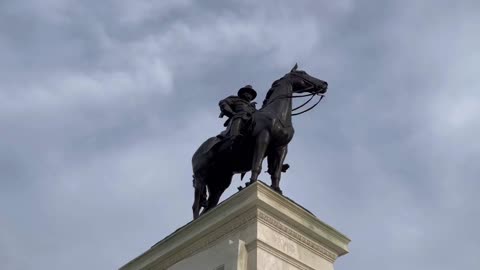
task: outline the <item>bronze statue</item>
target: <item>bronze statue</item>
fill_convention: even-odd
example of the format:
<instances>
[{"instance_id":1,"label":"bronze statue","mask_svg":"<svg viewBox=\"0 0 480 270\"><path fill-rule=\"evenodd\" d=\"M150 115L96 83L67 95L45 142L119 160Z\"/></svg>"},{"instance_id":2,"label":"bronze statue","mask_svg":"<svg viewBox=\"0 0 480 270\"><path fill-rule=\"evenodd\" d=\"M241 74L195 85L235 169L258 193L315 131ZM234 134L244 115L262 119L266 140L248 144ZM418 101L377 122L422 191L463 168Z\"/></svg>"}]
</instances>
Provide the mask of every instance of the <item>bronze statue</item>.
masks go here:
<instances>
[{"instance_id":1,"label":"bronze statue","mask_svg":"<svg viewBox=\"0 0 480 270\"><path fill-rule=\"evenodd\" d=\"M238 92L238 96L230 96L224 99L219 102L219 106L221 111L219 117L227 116L228 120L223 125L228 128L219 136L229 137L234 140L248 132L248 125L251 124L252 116L256 110L255 106L256 102L250 102L253 101L257 95L256 91L252 87L251 85L247 85L244 87L240 88Z\"/></svg>"},{"instance_id":2,"label":"bronze statue","mask_svg":"<svg viewBox=\"0 0 480 270\"><path fill-rule=\"evenodd\" d=\"M282 194L280 183L281 172L287 168L283 163L287 152L287 146L293 137L294 131L291 120L292 115L292 99L296 93L309 93L302 96L311 96L322 95L327 91L328 83L309 75L305 71L297 70L297 64L291 71L281 78L273 83L265 98L262 109L252 112L250 129L243 127L241 122L238 134L244 135L241 140L232 140L227 136L221 135L210 138L202 144L192 157L194 191L193 217L197 219L203 206L202 214L215 207L226 188L231 184L232 176L237 173L245 174L246 172L251 171L250 183L256 182L262 168L262 161L266 156L268 161L268 172L271 176L271 188ZM314 106L304 111L308 111L318 104L321 98Z\"/></svg>"}]
</instances>

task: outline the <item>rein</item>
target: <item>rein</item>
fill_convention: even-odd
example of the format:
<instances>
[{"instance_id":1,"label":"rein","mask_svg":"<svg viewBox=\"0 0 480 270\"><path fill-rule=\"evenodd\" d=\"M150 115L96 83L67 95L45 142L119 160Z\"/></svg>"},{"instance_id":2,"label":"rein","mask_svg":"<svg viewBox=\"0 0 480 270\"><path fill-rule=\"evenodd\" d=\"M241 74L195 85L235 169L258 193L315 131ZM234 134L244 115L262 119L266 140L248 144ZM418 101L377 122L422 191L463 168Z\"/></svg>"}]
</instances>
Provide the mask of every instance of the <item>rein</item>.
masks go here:
<instances>
[{"instance_id":1,"label":"rein","mask_svg":"<svg viewBox=\"0 0 480 270\"><path fill-rule=\"evenodd\" d=\"M321 95L320 98L314 105L307 109L301 112L297 113L292 113L292 116L296 116L302 114L311 110L319 104L322 99L323 99L325 95ZM316 95L317 94L312 94L312 97L306 102L300 106L294 109L292 109L292 111L296 110L302 107L308 103L309 101L313 99L314 95Z\"/></svg>"},{"instance_id":2,"label":"rein","mask_svg":"<svg viewBox=\"0 0 480 270\"><path fill-rule=\"evenodd\" d=\"M310 95L312 96L305 102L301 105L293 109L292 108L292 112L297 110L301 108L307 104L313 99L314 95Z\"/></svg>"},{"instance_id":3,"label":"rein","mask_svg":"<svg viewBox=\"0 0 480 270\"><path fill-rule=\"evenodd\" d=\"M306 105L313 99L315 95L319 95L318 93L311 93L307 94L295 96L291 95L283 95L276 97L268 102L268 103L263 106L266 106L270 104L279 99L290 98L299 98L306 97L310 96L310 97L307 101L300 105L292 109L292 111L293 112L305 106ZM293 116L296 116L304 113L309 111L318 105L325 95L324 94L320 94L320 99L312 106L309 108L301 112L297 113L292 113L292 117Z\"/></svg>"},{"instance_id":4,"label":"rein","mask_svg":"<svg viewBox=\"0 0 480 270\"><path fill-rule=\"evenodd\" d=\"M290 95L281 95L276 97L271 100L267 101L269 102L264 105L265 106L266 106L270 104L279 99L290 98L299 98L303 97L312 96L312 97L317 94L315 93L310 93L308 94L300 95L296 96ZM299 108L304 106L306 104L302 104ZM296 107L295 109L297 109Z\"/></svg>"}]
</instances>

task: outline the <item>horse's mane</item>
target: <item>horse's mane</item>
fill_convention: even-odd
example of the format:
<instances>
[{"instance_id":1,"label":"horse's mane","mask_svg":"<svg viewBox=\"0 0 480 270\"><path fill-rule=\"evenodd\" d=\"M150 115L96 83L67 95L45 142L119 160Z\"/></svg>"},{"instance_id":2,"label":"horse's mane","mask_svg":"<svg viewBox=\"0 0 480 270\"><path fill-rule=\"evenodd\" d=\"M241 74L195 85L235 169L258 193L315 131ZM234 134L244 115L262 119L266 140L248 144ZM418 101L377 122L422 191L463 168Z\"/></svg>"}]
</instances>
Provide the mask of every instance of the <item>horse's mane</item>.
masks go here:
<instances>
[{"instance_id":1,"label":"horse's mane","mask_svg":"<svg viewBox=\"0 0 480 270\"><path fill-rule=\"evenodd\" d=\"M273 92L274 88L276 88L280 83L284 78L285 80L286 75L281 78L276 80L272 83L271 87L268 91L262 104L262 108L267 104L270 97Z\"/></svg>"}]
</instances>

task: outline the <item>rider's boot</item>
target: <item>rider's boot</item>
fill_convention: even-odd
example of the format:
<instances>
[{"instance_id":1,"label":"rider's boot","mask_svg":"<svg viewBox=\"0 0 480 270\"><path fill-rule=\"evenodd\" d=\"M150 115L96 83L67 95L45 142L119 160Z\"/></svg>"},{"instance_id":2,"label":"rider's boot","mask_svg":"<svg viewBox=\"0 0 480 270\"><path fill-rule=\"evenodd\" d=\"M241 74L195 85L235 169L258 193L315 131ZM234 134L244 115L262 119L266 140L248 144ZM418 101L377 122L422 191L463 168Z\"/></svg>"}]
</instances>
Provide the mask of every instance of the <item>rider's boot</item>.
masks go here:
<instances>
[{"instance_id":1,"label":"rider's boot","mask_svg":"<svg viewBox=\"0 0 480 270\"><path fill-rule=\"evenodd\" d=\"M230 126L229 135L231 136L235 136L240 135L241 126L242 122L241 123L242 119L238 118L237 119L233 119L231 123L230 122Z\"/></svg>"},{"instance_id":2,"label":"rider's boot","mask_svg":"<svg viewBox=\"0 0 480 270\"><path fill-rule=\"evenodd\" d=\"M243 139L243 135L240 133L241 125L241 119L235 119L231 124L229 133L231 142L231 150L235 150L242 140Z\"/></svg>"}]
</instances>

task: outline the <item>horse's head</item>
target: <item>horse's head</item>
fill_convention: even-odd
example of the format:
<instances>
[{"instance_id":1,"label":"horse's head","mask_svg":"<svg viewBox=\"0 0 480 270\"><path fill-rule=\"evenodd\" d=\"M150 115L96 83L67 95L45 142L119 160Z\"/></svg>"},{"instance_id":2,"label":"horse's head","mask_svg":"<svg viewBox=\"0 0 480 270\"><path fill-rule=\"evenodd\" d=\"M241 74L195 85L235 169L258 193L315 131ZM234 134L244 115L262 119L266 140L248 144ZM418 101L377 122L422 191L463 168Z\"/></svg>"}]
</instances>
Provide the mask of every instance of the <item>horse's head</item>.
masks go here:
<instances>
[{"instance_id":1,"label":"horse's head","mask_svg":"<svg viewBox=\"0 0 480 270\"><path fill-rule=\"evenodd\" d=\"M306 92L318 94L322 94L327 91L328 83L324 81L314 77L301 70L297 70L298 66L296 63L290 72L290 73L286 74L286 78L287 76L291 82L294 93L304 93Z\"/></svg>"}]
</instances>

